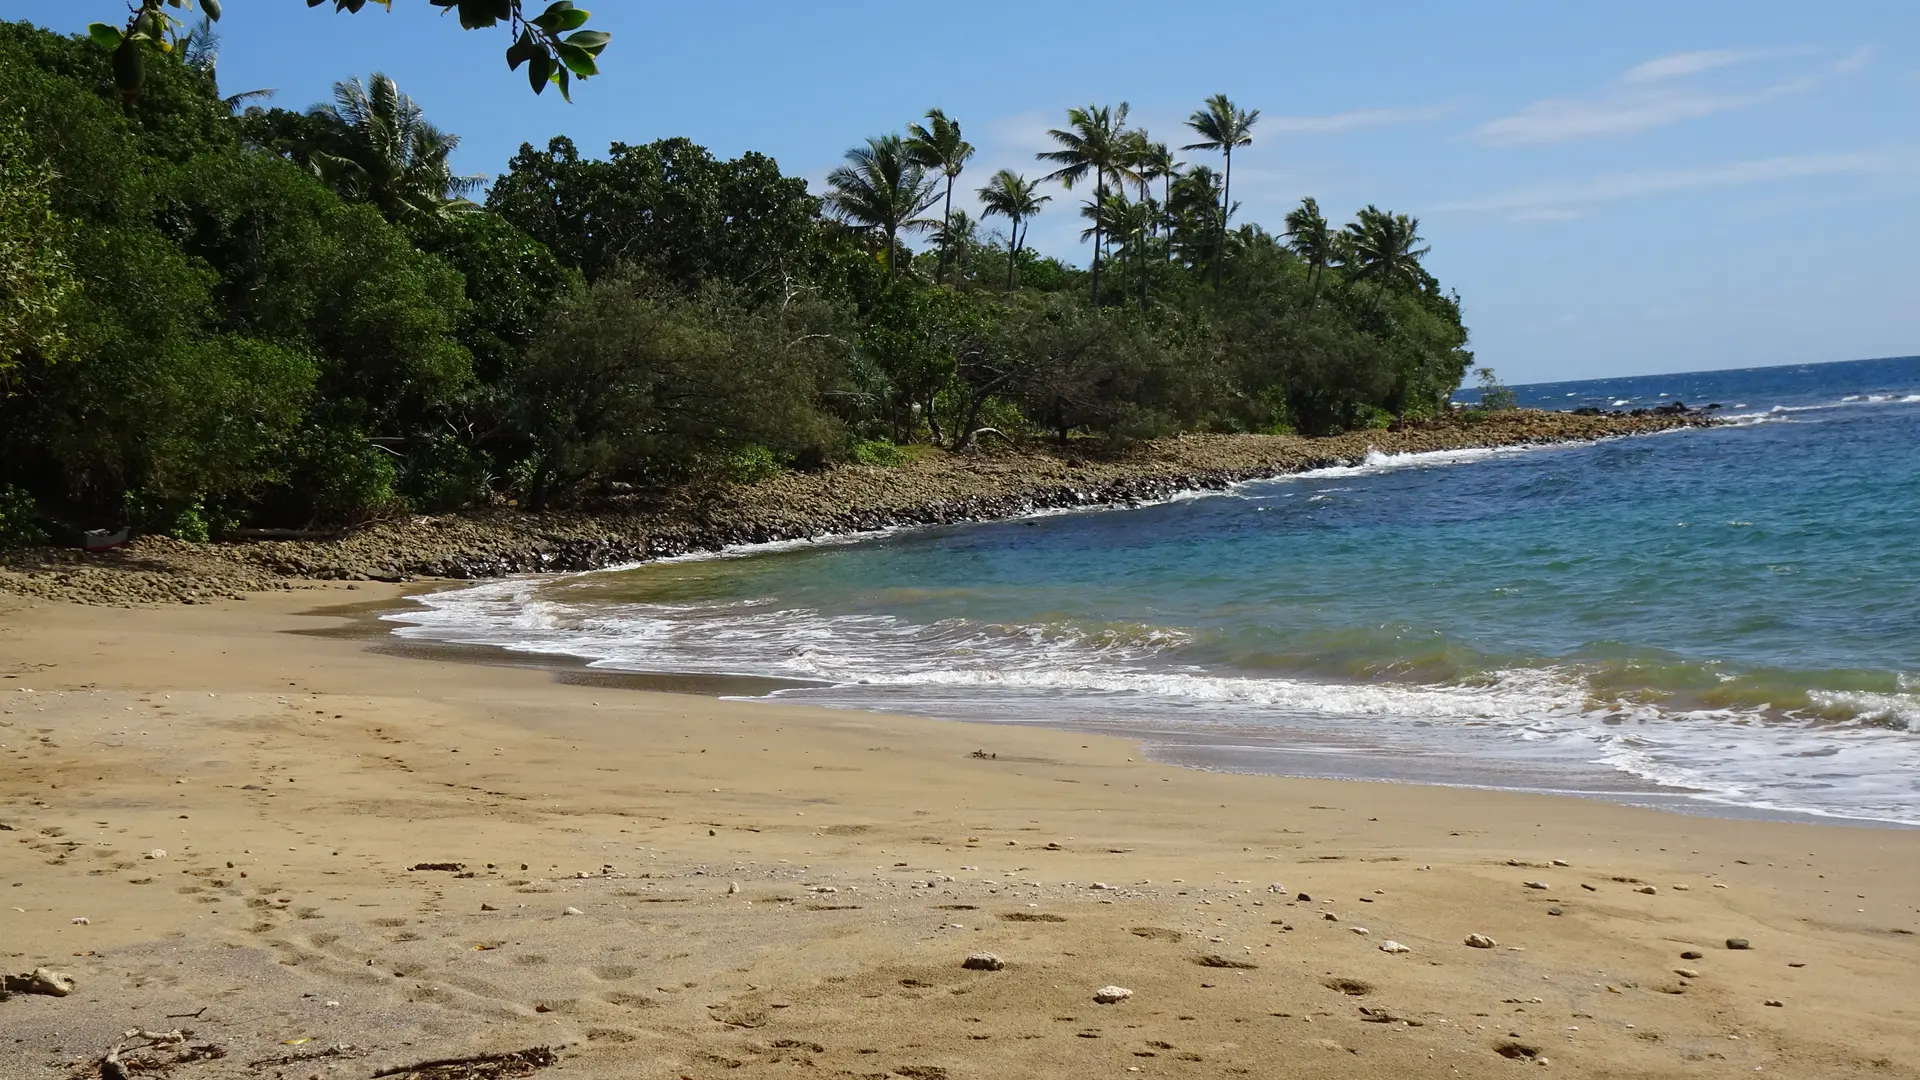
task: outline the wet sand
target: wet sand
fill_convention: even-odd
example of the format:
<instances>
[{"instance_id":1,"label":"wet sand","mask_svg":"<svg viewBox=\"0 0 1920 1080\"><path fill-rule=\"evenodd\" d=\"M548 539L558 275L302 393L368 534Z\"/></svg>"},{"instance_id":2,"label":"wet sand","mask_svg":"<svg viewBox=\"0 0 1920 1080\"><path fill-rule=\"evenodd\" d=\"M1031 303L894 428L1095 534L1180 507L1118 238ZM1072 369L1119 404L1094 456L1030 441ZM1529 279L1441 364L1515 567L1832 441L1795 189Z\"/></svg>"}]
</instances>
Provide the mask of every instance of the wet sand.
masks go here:
<instances>
[{"instance_id":1,"label":"wet sand","mask_svg":"<svg viewBox=\"0 0 1920 1080\"><path fill-rule=\"evenodd\" d=\"M89 1068L130 1029L191 1030L184 1044L137 1057L225 1055L178 1066L174 1077L363 1077L408 1062L542 1046L560 1047L555 1077L1471 1076L1920 1076L1920 831L1692 817L1580 799L1403 785L1214 774L1147 762L1129 740L1019 726L983 726L669 694L526 666L444 662L329 633L343 618L303 614L319 602L392 601L397 586L329 587L299 594L138 611L0 602L0 853L0 971L50 967L75 977L70 997L17 994L0 1003L0 1076L67 1077ZM996 954L1001 970L964 969L975 952ZM1110 983L1134 991L1117 1005L1093 1000Z\"/></svg>"}]
</instances>

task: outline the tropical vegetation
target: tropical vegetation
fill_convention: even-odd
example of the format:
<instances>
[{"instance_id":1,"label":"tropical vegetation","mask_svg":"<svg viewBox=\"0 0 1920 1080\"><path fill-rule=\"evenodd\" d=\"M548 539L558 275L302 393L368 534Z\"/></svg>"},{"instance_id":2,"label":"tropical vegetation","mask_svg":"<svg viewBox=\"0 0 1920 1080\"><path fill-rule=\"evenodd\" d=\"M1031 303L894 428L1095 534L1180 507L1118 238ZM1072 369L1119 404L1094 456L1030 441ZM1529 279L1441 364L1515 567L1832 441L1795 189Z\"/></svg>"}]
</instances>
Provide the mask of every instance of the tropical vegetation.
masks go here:
<instances>
[{"instance_id":1,"label":"tropical vegetation","mask_svg":"<svg viewBox=\"0 0 1920 1080\"><path fill-rule=\"evenodd\" d=\"M1438 414L1472 365L1458 299L1429 274L1417 219L1370 206L1338 227L1308 198L1274 232L1239 217L1231 186L1232 153L1253 138L1259 113L1217 96L1192 117L1196 148L1221 158L1192 164L1136 125L1125 103L1072 108L1028 176L1011 167L979 178L959 120L935 107L907 127L861 140L817 192L762 153L723 158L684 138L615 145L593 157L564 137L521 149L487 185L452 168L457 136L436 127L393 78L345 76L330 101L306 109L270 108L219 87L208 34L196 45L144 55L139 94L125 92L112 51L22 23L0 23L0 502L9 538L34 535L33 514L200 537L251 527L310 528L487 505L568 506L841 463L898 464L908 443L954 452L1044 440L1095 449L1183 431L1328 433ZM1047 213L1078 213L1093 251L1085 269L1033 250L1027 233ZM981 218L954 204L973 192Z\"/></svg>"}]
</instances>

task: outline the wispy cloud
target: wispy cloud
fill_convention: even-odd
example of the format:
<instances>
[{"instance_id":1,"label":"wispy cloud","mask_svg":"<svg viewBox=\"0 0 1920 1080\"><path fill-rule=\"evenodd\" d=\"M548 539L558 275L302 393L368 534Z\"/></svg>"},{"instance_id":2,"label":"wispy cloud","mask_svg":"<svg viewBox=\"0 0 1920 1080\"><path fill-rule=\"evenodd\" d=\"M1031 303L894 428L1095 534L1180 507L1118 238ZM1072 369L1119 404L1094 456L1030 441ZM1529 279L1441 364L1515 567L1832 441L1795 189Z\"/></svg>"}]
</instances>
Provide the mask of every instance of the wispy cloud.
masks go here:
<instances>
[{"instance_id":1,"label":"wispy cloud","mask_svg":"<svg viewBox=\"0 0 1920 1080\"><path fill-rule=\"evenodd\" d=\"M1751 50L1703 50L1672 54L1642 63L1631 69L1622 76L1620 82L1631 85L1652 83L1687 77L1773 55L1767 52Z\"/></svg>"},{"instance_id":2,"label":"wispy cloud","mask_svg":"<svg viewBox=\"0 0 1920 1080\"><path fill-rule=\"evenodd\" d=\"M1536 186L1443 205L1442 211L1503 214L1521 220L1563 220L1583 216L1597 204L1669 193L1740 186L1807 177L1911 169L1916 163L1912 153L1881 150L1858 152L1788 156L1682 169L1654 170L1608 174L1584 182Z\"/></svg>"},{"instance_id":3,"label":"wispy cloud","mask_svg":"<svg viewBox=\"0 0 1920 1080\"><path fill-rule=\"evenodd\" d=\"M1713 91L1699 85L1703 75L1791 53L1778 50L1711 50L1677 53L1644 62L1628 70L1607 91L1586 99L1549 99L1533 103L1512 114L1483 123L1474 133L1481 143L1496 146L1538 145L1590 138L1624 135L1758 105L1811 90L1829 79L1857 73L1870 63L1871 51L1862 48L1827 68L1747 90Z\"/></svg>"},{"instance_id":4,"label":"wispy cloud","mask_svg":"<svg viewBox=\"0 0 1920 1080\"><path fill-rule=\"evenodd\" d=\"M1442 118L1458 110L1458 105L1450 103L1421 107L1355 109L1333 114L1316 116L1262 116L1258 129L1260 134L1333 134L1365 128L1426 122Z\"/></svg>"}]
</instances>

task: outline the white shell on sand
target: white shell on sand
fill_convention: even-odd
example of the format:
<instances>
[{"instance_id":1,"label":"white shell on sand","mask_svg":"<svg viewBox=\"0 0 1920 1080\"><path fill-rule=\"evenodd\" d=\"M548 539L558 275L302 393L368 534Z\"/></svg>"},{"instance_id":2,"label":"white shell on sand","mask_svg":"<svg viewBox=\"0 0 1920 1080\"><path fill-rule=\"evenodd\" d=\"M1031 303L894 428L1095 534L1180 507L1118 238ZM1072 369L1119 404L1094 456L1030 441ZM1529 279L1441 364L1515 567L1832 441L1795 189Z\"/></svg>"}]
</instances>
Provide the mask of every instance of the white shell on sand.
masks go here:
<instances>
[{"instance_id":1,"label":"white shell on sand","mask_svg":"<svg viewBox=\"0 0 1920 1080\"><path fill-rule=\"evenodd\" d=\"M1121 1002L1133 996L1133 990L1113 985L1109 985L1100 988L1094 992L1094 1000L1101 1004L1111 1004Z\"/></svg>"}]
</instances>

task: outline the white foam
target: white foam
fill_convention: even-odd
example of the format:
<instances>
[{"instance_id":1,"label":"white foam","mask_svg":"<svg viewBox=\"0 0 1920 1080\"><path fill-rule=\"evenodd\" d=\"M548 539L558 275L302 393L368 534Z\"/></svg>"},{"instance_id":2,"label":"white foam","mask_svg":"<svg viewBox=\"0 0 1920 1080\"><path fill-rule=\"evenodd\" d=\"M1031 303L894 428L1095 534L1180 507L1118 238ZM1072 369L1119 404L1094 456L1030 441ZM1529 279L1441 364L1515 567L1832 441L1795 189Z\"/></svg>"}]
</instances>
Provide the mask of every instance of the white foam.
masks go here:
<instances>
[{"instance_id":1,"label":"white foam","mask_svg":"<svg viewBox=\"0 0 1920 1080\"><path fill-rule=\"evenodd\" d=\"M1094 629L1056 624L983 624L954 619L918 626L887 615L829 615L754 599L715 604L602 604L567 602L564 588L520 578L418 597L422 609L405 613L403 636L498 646L529 653L576 655L608 669L786 677L824 687L781 693L810 703L1028 722L1084 717L1156 728L1239 729L1291 744L1316 732L1351 732L1395 752L1420 753L1438 740L1493 762L1509 751L1589 762L1710 802L1920 824L1920 795L1909 778L1920 766L1920 696L1906 680L1894 694L1818 693L1807 717L1783 716L1765 706L1676 712L1642 704L1599 703L1580 671L1560 666L1495 671L1475 686L1337 682L1221 674L1178 663L1184 632L1146 627ZM1854 718L1833 723L1834 711Z\"/></svg>"}]
</instances>

